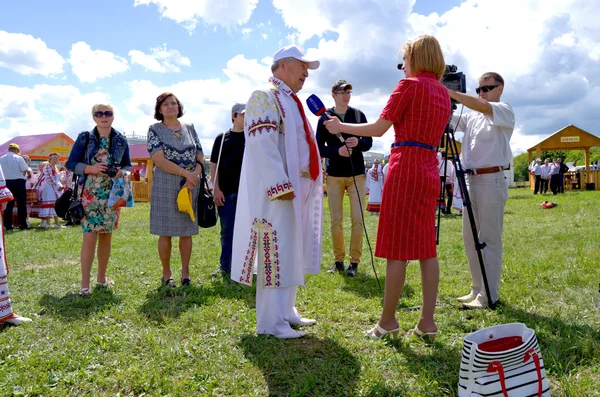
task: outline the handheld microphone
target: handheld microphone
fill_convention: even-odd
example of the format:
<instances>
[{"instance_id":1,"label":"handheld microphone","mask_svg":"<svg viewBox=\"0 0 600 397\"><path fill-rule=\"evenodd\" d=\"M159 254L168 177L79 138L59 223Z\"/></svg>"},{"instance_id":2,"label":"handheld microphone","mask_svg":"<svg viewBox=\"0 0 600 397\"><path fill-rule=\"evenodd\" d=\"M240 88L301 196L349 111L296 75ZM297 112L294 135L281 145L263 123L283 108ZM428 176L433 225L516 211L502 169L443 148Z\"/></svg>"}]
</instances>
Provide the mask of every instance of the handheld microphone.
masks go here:
<instances>
[{"instance_id":1,"label":"handheld microphone","mask_svg":"<svg viewBox=\"0 0 600 397\"><path fill-rule=\"evenodd\" d=\"M328 121L329 119L326 114L326 109L322 101L314 94L313 94L308 97L307 102L308 107L313 114L320 117L324 121ZM344 139L340 133L334 134L342 143L346 143Z\"/></svg>"}]
</instances>

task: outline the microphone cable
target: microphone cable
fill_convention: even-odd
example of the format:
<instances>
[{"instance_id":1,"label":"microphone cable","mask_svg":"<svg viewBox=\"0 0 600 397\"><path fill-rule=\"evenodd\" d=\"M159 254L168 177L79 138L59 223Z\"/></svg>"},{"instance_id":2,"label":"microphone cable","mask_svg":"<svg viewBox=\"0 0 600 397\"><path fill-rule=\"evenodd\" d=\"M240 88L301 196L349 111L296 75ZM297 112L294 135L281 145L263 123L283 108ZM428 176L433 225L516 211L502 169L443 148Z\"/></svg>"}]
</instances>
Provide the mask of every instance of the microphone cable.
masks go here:
<instances>
[{"instance_id":1,"label":"microphone cable","mask_svg":"<svg viewBox=\"0 0 600 397\"><path fill-rule=\"evenodd\" d=\"M371 263L372 267L379 289L382 290L382 289L374 263L374 258L372 249L369 238L365 220L364 213L361 200L359 191L356 182L355 176L355 171L353 165L352 157L352 153L351 149L347 145L345 139L342 143L350 154L348 158L350 161L351 171L355 189L357 195L361 217L363 223L363 227L368 248L369 248ZM368 178L368 171L366 176ZM365 193L365 200L366 198L366 191ZM342 204L343 206L343 199Z\"/></svg>"}]
</instances>

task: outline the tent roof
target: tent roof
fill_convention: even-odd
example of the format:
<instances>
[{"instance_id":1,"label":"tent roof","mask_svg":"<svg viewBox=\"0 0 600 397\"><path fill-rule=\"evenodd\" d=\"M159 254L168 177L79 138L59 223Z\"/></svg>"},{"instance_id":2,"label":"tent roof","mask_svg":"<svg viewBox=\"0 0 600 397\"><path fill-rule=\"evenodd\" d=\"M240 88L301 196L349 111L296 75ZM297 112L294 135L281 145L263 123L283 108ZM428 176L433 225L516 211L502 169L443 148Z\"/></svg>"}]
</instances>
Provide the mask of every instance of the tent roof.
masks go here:
<instances>
[{"instance_id":1,"label":"tent roof","mask_svg":"<svg viewBox=\"0 0 600 397\"><path fill-rule=\"evenodd\" d=\"M64 133L52 133L50 134L45 134L29 135L19 136L12 138L1 145L0 146L0 155L2 155L8 151L9 144L14 143L18 144L20 148L21 154L26 154L31 151L55 138L62 135L74 144L74 141Z\"/></svg>"},{"instance_id":2,"label":"tent roof","mask_svg":"<svg viewBox=\"0 0 600 397\"><path fill-rule=\"evenodd\" d=\"M569 125L549 136L540 142L528 149L528 152L532 152L538 150L544 151L563 150L584 150L593 147L600 146L600 138L592 134L573 125Z\"/></svg>"},{"instance_id":3,"label":"tent roof","mask_svg":"<svg viewBox=\"0 0 600 397\"><path fill-rule=\"evenodd\" d=\"M133 159L150 159L150 156L147 150L147 146L144 142L140 144L130 144L129 146L130 154L130 158Z\"/></svg>"}]
</instances>

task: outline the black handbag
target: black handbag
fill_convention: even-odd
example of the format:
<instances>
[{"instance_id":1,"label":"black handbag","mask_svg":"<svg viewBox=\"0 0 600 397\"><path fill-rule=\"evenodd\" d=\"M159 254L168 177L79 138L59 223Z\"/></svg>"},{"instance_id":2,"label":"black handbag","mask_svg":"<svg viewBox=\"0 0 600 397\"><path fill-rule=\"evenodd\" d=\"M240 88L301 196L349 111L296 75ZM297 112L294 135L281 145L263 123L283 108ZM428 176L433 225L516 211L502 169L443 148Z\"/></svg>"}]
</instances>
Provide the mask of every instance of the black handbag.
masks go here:
<instances>
[{"instance_id":1,"label":"black handbag","mask_svg":"<svg viewBox=\"0 0 600 397\"><path fill-rule=\"evenodd\" d=\"M84 215L84 210L81 199L78 195L78 186L79 185L75 184L75 188L72 195L71 200L69 204L65 218L65 220L71 220L71 222L75 223L79 222L83 219ZM84 178L82 188L82 192L85 185L86 176Z\"/></svg>"},{"instance_id":2,"label":"black handbag","mask_svg":"<svg viewBox=\"0 0 600 397\"><path fill-rule=\"evenodd\" d=\"M71 188L67 188L56 201L54 207L56 214L61 218L66 220L65 216L66 217L68 209L69 208L73 193L73 191Z\"/></svg>"},{"instance_id":3,"label":"black handbag","mask_svg":"<svg viewBox=\"0 0 600 397\"><path fill-rule=\"evenodd\" d=\"M64 219L71 222L76 223L80 222L83 218L85 214L83 206L80 198L78 198L78 184L76 179L76 175L73 176L74 184L74 188L72 192L67 210ZM85 160L85 155L89 141L89 131L86 136L82 159ZM83 183L81 184L82 193L87 177L88 176L84 174Z\"/></svg>"},{"instance_id":4,"label":"black handbag","mask_svg":"<svg viewBox=\"0 0 600 397\"><path fill-rule=\"evenodd\" d=\"M215 226L217 222L217 212L212 193L209 187L207 179L204 170L204 166L200 163L202 170L200 177L200 186L198 195L197 210L197 217L198 225L203 228L207 228Z\"/></svg>"}]
</instances>

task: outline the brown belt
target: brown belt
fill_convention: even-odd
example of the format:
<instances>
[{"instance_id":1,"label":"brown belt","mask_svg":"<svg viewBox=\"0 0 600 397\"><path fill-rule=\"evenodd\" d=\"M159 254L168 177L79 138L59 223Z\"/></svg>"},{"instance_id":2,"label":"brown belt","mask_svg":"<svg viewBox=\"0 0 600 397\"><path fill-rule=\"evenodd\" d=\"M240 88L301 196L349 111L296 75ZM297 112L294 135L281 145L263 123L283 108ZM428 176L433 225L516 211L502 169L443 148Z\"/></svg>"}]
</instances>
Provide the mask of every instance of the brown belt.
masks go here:
<instances>
[{"instance_id":1,"label":"brown belt","mask_svg":"<svg viewBox=\"0 0 600 397\"><path fill-rule=\"evenodd\" d=\"M472 169L468 169L467 168L466 173L472 175L478 175L494 173L501 172L503 171L503 167L497 166L493 167L491 167Z\"/></svg>"}]
</instances>

